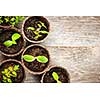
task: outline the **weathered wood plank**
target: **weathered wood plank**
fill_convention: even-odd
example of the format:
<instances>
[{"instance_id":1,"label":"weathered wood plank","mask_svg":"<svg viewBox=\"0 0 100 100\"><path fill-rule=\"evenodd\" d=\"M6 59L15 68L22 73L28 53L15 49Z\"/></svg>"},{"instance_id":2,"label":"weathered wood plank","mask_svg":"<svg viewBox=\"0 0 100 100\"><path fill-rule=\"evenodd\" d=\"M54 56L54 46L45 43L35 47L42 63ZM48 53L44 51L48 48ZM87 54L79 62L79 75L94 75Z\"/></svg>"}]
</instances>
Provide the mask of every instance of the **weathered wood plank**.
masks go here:
<instances>
[{"instance_id":1,"label":"weathered wood plank","mask_svg":"<svg viewBox=\"0 0 100 100\"><path fill-rule=\"evenodd\" d=\"M54 16L56 17L49 17L51 16L47 17L49 21L51 26L51 30L47 40L43 43L48 46L48 45L51 46L94 46L92 45L100 46L100 18L98 17L67 17L69 16L64 17L60 17Z\"/></svg>"}]
</instances>

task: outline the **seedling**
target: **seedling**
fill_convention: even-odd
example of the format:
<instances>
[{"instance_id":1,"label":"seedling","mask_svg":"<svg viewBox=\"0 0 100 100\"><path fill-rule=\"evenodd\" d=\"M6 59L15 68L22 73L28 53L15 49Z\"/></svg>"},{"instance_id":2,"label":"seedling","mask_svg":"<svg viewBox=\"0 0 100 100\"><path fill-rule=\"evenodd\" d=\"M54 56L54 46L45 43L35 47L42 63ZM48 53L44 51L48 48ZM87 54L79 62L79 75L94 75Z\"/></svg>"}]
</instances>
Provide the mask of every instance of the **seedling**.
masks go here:
<instances>
[{"instance_id":1,"label":"seedling","mask_svg":"<svg viewBox=\"0 0 100 100\"><path fill-rule=\"evenodd\" d=\"M6 47L9 47L13 45L13 44L17 44L16 40L17 40L22 36L18 33L14 33L11 38L13 40L8 40L3 43Z\"/></svg>"},{"instance_id":2,"label":"seedling","mask_svg":"<svg viewBox=\"0 0 100 100\"><path fill-rule=\"evenodd\" d=\"M16 78L17 76L17 72L15 72L19 70L19 65L15 65L14 67L12 66L10 66L6 69L5 69L1 72L3 77L2 76L2 81L5 83L12 83L12 78Z\"/></svg>"},{"instance_id":3,"label":"seedling","mask_svg":"<svg viewBox=\"0 0 100 100\"><path fill-rule=\"evenodd\" d=\"M21 57L27 62L34 62L32 61L36 60L41 63L47 63L48 62L48 58L44 56L39 56L35 57L31 55L25 55Z\"/></svg>"},{"instance_id":4,"label":"seedling","mask_svg":"<svg viewBox=\"0 0 100 100\"><path fill-rule=\"evenodd\" d=\"M6 23L4 24L11 24L9 25L14 26L18 24L19 22L24 20L24 16L0 16L0 24Z\"/></svg>"},{"instance_id":5,"label":"seedling","mask_svg":"<svg viewBox=\"0 0 100 100\"><path fill-rule=\"evenodd\" d=\"M57 73L55 71L54 73L53 71L52 76L55 81L57 81L57 83L61 83L63 82L59 81L59 77Z\"/></svg>"},{"instance_id":6,"label":"seedling","mask_svg":"<svg viewBox=\"0 0 100 100\"><path fill-rule=\"evenodd\" d=\"M48 34L48 31L42 30L42 27L44 27L46 29L48 28L45 26L45 24L42 22L41 21L35 22L36 25L37 26L37 28L34 27L32 27L31 26L26 29L29 30L33 31L33 33L37 36L34 37L35 40L38 40L38 38L39 38L43 36L41 34ZM40 33L42 33L40 34Z\"/></svg>"}]
</instances>

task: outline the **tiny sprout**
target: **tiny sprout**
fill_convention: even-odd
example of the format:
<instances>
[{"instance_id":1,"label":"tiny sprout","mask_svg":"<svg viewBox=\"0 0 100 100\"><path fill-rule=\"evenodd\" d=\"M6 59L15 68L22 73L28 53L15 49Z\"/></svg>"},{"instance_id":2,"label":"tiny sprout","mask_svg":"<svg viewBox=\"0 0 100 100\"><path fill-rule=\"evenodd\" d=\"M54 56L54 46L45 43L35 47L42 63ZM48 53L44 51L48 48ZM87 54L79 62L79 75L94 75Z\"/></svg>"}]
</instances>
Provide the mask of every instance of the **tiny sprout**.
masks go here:
<instances>
[{"instance_id":1,"label":"tiny sprout","mask_svg":"<svg viewBox=\"0 0 100 100\"><path fill-rule=\"evenodd\" d=\"M46 30L48 28L44 25L46 24L40 21L37 22L35 24L39 27L35 29L35 27L30 27L32 26L28 27L27 26L27 30L29 30L33 31L33 32L36 36L35 35L34 39L37 40L41 37L43 36L40 34L48 34L48 31L43 30L42 28L43 26Z\"/></svg>"},{"instance_id":2,"label":"tiny sprout","mask_svg":"<svg viewBox=\"0 0 100 100\"><path fill-rule=\"evenodd\" d=\"M39 23L43 26L41 27L47 28L43 22L39 21Z\"/></svg>"},{"instance_id":3,"label":"tiny sprout","mask_svg":"<svg viewBox=\"0 0 100 100\"><path fill-rule=\"evenodd\" d=\"M13 40L8 40L3 43L6 47L9 47L13 45L13 44L17 44L16 41L17 40L22 36L18 33L14 33L11 38Z\"/></svg>"},{"instance_id":4,"label":"tiny sprout","mask_svg":"<svg viewBox=\"0 0 100 100\"><path fill-rule=\"evenodd\" d=\"M33 38L36 40L40 37L42 37L42 35L38 35Z\"/></svg>"},{"instance_id":5,"label":"tiny sprout","mask_svg":"<svg viewBox=\"0 0 100 100\"><path fill-rule=\"evenodd\" d=\"M14 71L20 70L19 69L19 65L15 65L14 67Z\"/></svg>"},{"instance_id":6,"label":"tiny sprout","mask_svg":"<svg viewBox=\"0 0 100 100\"><path fill-rule=\"evenodd\" d=\"M19 65L15 65L14 67L10 66L6 69L3 69L5 70L1 72L3 76L2 82L7 83L12 83L12 78L18 77L17 76L17 72L15 71L19 70Z\"/></svg>"},{"instance_id":7,"label":"tiny sprout","mask_svg":"<svg viewBox=\"0 0 100 100\"><path fill-rule=\"evenodd\" d=\"M27 62L34 62L32 61L36 60L41 63L47 63L48 62L48 58L44 56L39 56L35 57L31 55L25 55L21 57Z\"/></svg>"},{"instance_id":8,"label":"tiny sprout","mask_svg":"<svg viewBox=\"0 0 100 100\"><path fill-rule=\"evenodd\" d=\"M49 34L48 33L47 31L39 31L39 33L45 34Z\"/></svg>"},{"instance_id":9,"label":"tiny sprout","mask_svg":"<svg viewBox=\"0 0 100 100\"><path fill-rule=\"evenodd\" d=\"M26 29L34 31L36 29L33 27L29 27Z\"/></svg>"},{"instance_id":10,"label":"tiny sprout","mask_svg":"<svg viewBox=\"0 0 100 100\"><path fill-rule=\"evenodd\" d=\"M59 77L57 73L55 71L54 73L53 71L52 76L55 81L57 81L57 83L61 83L63 82L59 81Z\"/></svg>"}]
</instances>

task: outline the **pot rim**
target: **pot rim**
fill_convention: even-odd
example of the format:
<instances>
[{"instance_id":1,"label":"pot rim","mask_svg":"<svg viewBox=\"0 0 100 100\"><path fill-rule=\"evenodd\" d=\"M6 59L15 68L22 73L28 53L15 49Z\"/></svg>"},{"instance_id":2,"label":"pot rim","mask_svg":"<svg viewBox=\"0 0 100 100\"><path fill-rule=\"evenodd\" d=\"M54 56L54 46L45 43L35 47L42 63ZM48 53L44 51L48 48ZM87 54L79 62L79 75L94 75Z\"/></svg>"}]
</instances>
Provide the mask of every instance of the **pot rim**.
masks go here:
<instances>
[{"instance_id":1,"label":"pot rim","mask_svg":"<svg viewBox=\"0 0 100 100\"><path fill-rule=\"evenodd\" d=\"M0 63L0 66L5 63L8 62L13 61L19 63L22 67L24 72L24 76L22 80L23 81L19 83L23 83L25 81L26 75L25 70L21 62L15 59L7 59L5 60Z\"/></svg>"},{"instance_id":2,"label":"pot rim","mask_svg":"<svg viewBox=\"0 0 100 100\"><path fill-rule=\"evenodd\" d=\"M59 66L55 66L57 65L54 66L50 66L46 72L42 75L41 80L41 81L39 82L44 83L43 81L45 74L53 68L59 68L63 69L67 72L68 76L68 83L70 83L70 77L69 73L66 68Z\"/></svg>"},{"instance_id":3,"label":"pot rim","mask_svg":"<svg viewBox=\"0 0 100 100\"><path fill-rule=\"evenodd\" d=\"M21 61L23 65L24 68L30 73L34 75L38 75L42 74L48 69L50 61L50 56L49 51L46 49L47 48L42 45L38 44L33 44L28 46L24 49L24 50L21 56ZM24 64L24 59L23 61L22 57L27 50L31 47L34 47L37 46L41 47L46 50L49 56L48 59L49 59L48 62L47 66L43 71L39 72L35 72L27 68Z\"/></svg>"},{"instance_id":4,"label":"pot rim","mask_svg":"<svg viewBox=\"0 0 100 100\"><path fill-rule=\"evenodd\" d=\"M31 40L25 35L24 28L25 22L30 18L35 16L29 16L25 18L22 24L22 33L24 37L28 42L35 43L40 43L46 40L47 39L49 34L44 38L44 39L36 41L32 40ZM50 24L48 20L46 20L48 19L43 16L37 16L43 18L47 21L48 25L49 23L48 30L49 28L49 32L50 34Z\"/></svg>"}]
</instances>

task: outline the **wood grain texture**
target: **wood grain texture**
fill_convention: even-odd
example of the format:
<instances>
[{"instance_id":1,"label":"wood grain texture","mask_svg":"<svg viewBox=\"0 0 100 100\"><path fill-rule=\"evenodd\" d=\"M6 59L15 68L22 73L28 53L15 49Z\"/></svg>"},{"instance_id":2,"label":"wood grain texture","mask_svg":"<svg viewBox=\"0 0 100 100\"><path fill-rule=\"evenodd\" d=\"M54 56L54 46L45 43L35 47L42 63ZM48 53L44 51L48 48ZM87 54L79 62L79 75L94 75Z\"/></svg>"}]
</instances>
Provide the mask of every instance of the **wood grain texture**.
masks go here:
<instances>
[{"instance_id":1,"label":"wood grain texture","mask_svg":"<svg viewBox=\"0 0 100 100\"><path fill-rule=\"evenodd\" d=\"M70 75L70 78L71 82L77 83L84 82L100 82L100 17L90 16L92 17L87 16L83 17L84 16L46 16L50 23L50 32L48 38L42 43L40 44L46 46L50 53L51 59L50 66L56 65L61 66L67 69ZM32 83L39 82L41 78L41 76L35 76L31 74L26 71L26 76L25 83ZM2 58L0 55L0 60L2 60Z\"/></svg>"}]
</instances>

